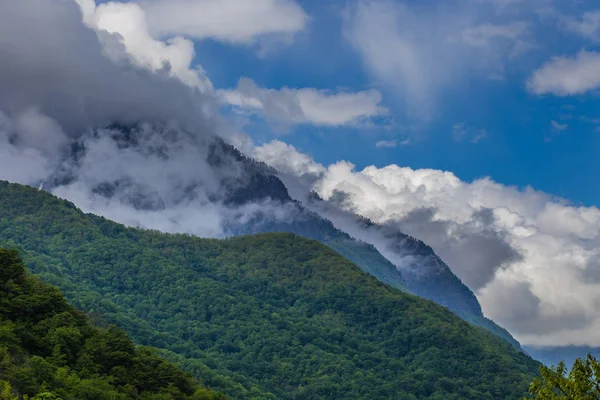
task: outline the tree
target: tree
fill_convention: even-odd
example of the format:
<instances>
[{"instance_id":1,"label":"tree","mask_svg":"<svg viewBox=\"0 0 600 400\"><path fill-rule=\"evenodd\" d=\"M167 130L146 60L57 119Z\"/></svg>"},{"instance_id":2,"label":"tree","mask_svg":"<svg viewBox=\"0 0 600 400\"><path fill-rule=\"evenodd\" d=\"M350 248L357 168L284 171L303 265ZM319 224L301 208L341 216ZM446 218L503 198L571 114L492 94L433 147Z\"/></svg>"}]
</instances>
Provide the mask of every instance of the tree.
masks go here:
<instances>
[{"instance_id":1,"label":"tree","mask_svg":"<svg viewBox=\"0 0 600 400\"><path fill-rule=\"evenodd\" d=\"M544 366L541 367L540 376L534 380L530 387L531 399L540 399L538 400L553 399L586 400L600 400L600 362L589 354L585 359L577 359L569 372L563 362L559 362L558 366L549 368Z\"/></svg>"}]
</instances>

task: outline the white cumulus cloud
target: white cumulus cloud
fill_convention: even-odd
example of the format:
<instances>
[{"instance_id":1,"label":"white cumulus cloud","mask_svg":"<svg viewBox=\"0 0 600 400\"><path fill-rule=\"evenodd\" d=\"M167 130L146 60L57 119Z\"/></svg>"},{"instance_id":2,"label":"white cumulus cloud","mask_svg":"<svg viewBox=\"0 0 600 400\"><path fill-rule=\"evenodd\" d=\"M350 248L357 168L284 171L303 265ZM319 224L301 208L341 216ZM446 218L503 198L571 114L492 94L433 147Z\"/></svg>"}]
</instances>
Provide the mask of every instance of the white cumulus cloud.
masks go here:
<instances>
[{"instance_id":1,"label":"white cumulus cloud","mask_svg":"<svg viewBox=\"0 0 600 400\"><path fill-rule=\"evenodd\" d=\"M241 109L262 113L268 119L289 124L299 124L308 123L323 126L332 126L353 125L370 120L371 118L387 114L387 109L381 105L382 98L380 93L374 90L368 90L355 92L320 90L313 88L283 88L278 90L259 87L251 78L241 78L236 89L218 91L223 102Z\"/></svg>"},{"instance_id":2,"label":"white cumulus cloud","mask_svg":"<svg viewBox=\"0 0 600 400\"><path fill-rule=\"evenodd\" d=\"M256 150L255 155L284 173L298 176L324 199L344 199L339 203L345 210L365 216L376 222L391 225L430 244L461 279L474 290L486 314L511 331L521 343L528 345L600 345L597 334L600 324L600 210L594 207L579 207L530 188L520 189L503 185L486 178L466 183L450 172L428 169L415 170L392 165L381 168L370 166L358 172L352 163L341 161L326 167L314 162L291 146L276 142L265 144Z\"/></svg>"},{"instance_id":3,"label":"white cumulus cloud","mask_svg":"<svg viewBox=\"0 0 600 400\"><path fill-rule=\"evenodd\" d=\"M110 2L96 5L94 0L77 0L82 10L84 21L87 25L102 33L116 34L124 45L128 56L139 65L155 72L166 68L172 76L179 78L183 83L204 91L211 90L212 85L200 66L192 66L195 55L193 42L181 36L174 36L165 41L157 40L150 35L146 12L138 4L129 3ZM116 49L108 47L105 52L112 58L117 61L126 55Z\"/></svg>"},{"instance_id":4,"label":"white cumulus cloud","mask_svg":"<svg viewBox=\"0 0 600 400\"><path fill-rule=\"evenodd\" d=\"M600 87L600 53L587 51L582 51L573 57L563 56L554 57L548 61L532 74L527 84L529 90L536 94L553 94L559 96L565 96L578 95L595 90Z\"/></svg>"},{"instance_id":5,"label":"white cumulus cloud","mask_svg":"<svg viewBox=\"0 0 600 400\"><path fill-rule=\"evenodd\" d=\"M202 68L195 60L196 55L193 42L189 39L212 39L228 43L248 45L262 39L289 41L294 34L304 29L309 20L308 16L296 2L288 0L145 0L126 2L110 1L96 5L95 0L74 0L80 5L85 23L98 31L102 40L105 32L118 36L126 49L126 55L117 47L107 45L105 51L111 58L118 60L124 57L129 57L139 65L156 72L165 69L186 84L204 91L212 90L212 84Z\"/></svg>"}]
</instances>

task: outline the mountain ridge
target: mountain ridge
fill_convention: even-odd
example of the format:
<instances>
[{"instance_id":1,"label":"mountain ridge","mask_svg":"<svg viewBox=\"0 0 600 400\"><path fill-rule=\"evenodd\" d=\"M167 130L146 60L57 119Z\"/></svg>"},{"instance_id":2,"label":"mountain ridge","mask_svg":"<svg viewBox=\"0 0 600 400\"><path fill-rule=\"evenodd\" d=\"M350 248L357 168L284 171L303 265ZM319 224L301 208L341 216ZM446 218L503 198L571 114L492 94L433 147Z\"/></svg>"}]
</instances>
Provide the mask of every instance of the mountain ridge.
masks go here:
<instances>
[{"instance_id":1,"label":"mountain ridge","mask_svg":"<svg viewBox=\"0 0 600 400\"><path fill-rule=\"evenodd\" d=\"M143 212L156 213L186 202L201 201L196 198L198 189L205 184L206 201L213 204L222 204L228 214L222 226L224 236L271 232L291 232L320 241L332 248L384 283L437 302L449 308L463 319L490 330L520 349L518 342L505 330L483 316L476 297L437 256L430 247L415 239L409 240L407 235L373 223L358 216L351 216L363 231L368 233L367 237L348 234L314 206L314 199L301 202L291 197L286 186L274 168L245 155L232 145L217 137L194 137L186 132L166 125L121 125L113 124L105 129L92 131L73 144L71 153L51 179L42 185L50 191L75 180L91 144L96 140L107 140L122 151L166 159L180 154L173 150L185 146L197 145L200 161L197 168L204 168L199 181L195 179L182 183L166 193L155 190L150 182L138 182L125 173L119 177L95 182L91 192L108 200L116 200ZM410 268L402 268L390 260L399 255L416 260ZM372 235L377 235L392 244L383 249L370 240ZM247 216L246 206L252 206L251 217ZM203 182L208 175L213 184Z\"/></svg>"},{"instance_id":2,"label":"mountain ridge","mask_svg":"<svg viewBox=\"0 0 600 400\"><path fill-rule=\"evenodd\" d=\"M71 204L40 190L0 181L0 244L21 249L29 266L43 278L59 286L85 310L102 313L110 322L117 322L137 340L148 340L210 386L236 398L342 398L349 399L403 397L410 399L518 399L525 393L530 380L536 373L538 364L489 332L465 322L446 309L430 301L404 293L382 283L322 244L291 234L267 234L220 240L128 228L101 217L83 213ZM136 324L147 328L148 336L136 329ZM264 389L268 387L275 397L270 397Z\"/></svg>"},{"instance_id":3,"label":"mountain ridge","mask_svg":"<svg viewBox=\"0 0 600 400\"><path fill-rule=\"evenodd\" d=\"M321 242L329 246L361 267L364 271L393 286L445 306L467 321L489 330L521 350L521 346L508 331L484 316L480 305L475 295L452 271L429 245L394 228L377 224L365 217L358 215L350 215L358 227L375 232L386 239L391 239L387 251L406 256L417 258L412 269L402 268L393 262L365 236L356 237L339 228L329 215L319 213L323 209L313 205L327 203L312 191L304 203L294 199L286 192L286 196L269 196L270 188L262 189L254 187L249 192L264 192L264 196L281 202L294 204L309 222L312 228L306 228L306 223L295 221L272 221L265 223L259 220L235 227L230 233L235 234L247 234L272 231L281 232L292 232ZM232 154L236 160L243 160L245 170L279 178L277 170L265 164L245 156L241 152L231 145L222 142L226 153ZM366 257L356 256L361 250L373 253Z\"/></svg>"}]
</instances>

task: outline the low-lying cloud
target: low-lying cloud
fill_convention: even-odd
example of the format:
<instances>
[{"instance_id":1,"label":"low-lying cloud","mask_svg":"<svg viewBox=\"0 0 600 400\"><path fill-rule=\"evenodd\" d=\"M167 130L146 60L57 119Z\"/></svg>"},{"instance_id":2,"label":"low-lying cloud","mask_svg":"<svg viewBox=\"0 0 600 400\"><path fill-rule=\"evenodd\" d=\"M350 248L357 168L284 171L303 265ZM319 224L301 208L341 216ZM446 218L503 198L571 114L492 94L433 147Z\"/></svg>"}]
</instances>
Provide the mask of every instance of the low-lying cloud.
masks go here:
<instances>
[{"instance_id":1,"label":"low-lying cloud","mask_svg":"<svg viewBox=\"0 0 600 400\"><path fill-rule=\"evenodd\" d=\"M462 280L476 293L486 315L508 328L524 345L600 345L595 333L600 327L600 285L598 267L600 263L600 210L594 207L579 207L530 188L520 189L499 184L486 177L465 183L450 172L425 169L417 170L391 165L381 168L370 166L358 172L351 163L342 161L326 167L311 160L291 146L275 141L256 148L255 156L285 174L292 175L301 181L305 191L313 190L323 199L336 202L346 211L364 216L380 224L392 226L429 244Z\"/></svg>"},{"instance_id":2,"label":"low-lying cloud","mask_svg":"<svg viewBox=\"0 0 600 400\"><path fill-rule=\"evenodd\" d=\"M218 114L218 100L210 89L198 84L201 74L196 75L187 62L177 65L177 60L191 50L182 38L167 43L154 40L146 31L144 13L137 4L108 3L97 6L90 0L69 1L39 0L13 0L0 3L0 108L0 179L42 187L74 202L85 211L100 214L126 224L170 232L186 232L202 236L219 237L225 235L224 226L251 218L258 210L269 217L280 218L281 210L277 210L266 200L234 207L225 201L232 182L242 184L246 173L231 158L217 137L242 139L222 122Z\"/></svg>"}]
</instances>

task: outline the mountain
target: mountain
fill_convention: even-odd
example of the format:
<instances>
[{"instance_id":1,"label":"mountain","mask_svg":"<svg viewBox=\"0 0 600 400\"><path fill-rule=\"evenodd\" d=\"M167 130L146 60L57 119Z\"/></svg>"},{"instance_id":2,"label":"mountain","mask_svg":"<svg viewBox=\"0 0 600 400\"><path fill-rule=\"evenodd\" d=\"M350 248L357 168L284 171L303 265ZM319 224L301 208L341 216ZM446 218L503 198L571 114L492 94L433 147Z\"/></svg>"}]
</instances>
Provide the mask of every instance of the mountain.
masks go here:
<instances>
[{"instance_id":1,"label":"mountain","mask_svg":"<svg viewBox=\"0 0 600 400\"><path fill-rule=\"evenodd\" d=\"M238 149L216 138L209 150L209 164L214 167L239 165L239 170L243 171L241 175L224 183L226 189L225 203L240 206L259 201L269 201L269 207L282 209L289 218L273 218L271 213L258 211L249 219L241 221L233 219L227 223L225 231L227 235L235 236L249 234L275 232L291 232L297 235L313 239L327 245L381 281L406 291L401 272L372 245L356 239L333 225L331 221L308 209L300 202L291 198L285 185L277 176L277 171L265 164L245 156Z\"/></svg>"},{"instance_id":2,"label":"mountain","mask_svg":"<svg viewBox=\"0 0 600 400\"><path fill-rule=\"evenodd\" d=\"M422 241L406 234L393 227L376 224L366 218L357 216L358 225L366 229L368 233L365 238L373 237L374 232L384 238L385 253L393 260L402 259L402 266L398 265L402 272L405 287L412 293L447 307L463 319L490 331L506 340L518 349L522 349L520 344L512 337L510 333L483 315L481 307L474 293L455 275L444 261L436 255L433 249Z\"/></svg>"},{"instance_id":3,"label":"mountain","mask_svg":"<svg viewBox=\"0 0 600 400\"><path fill-rule=\"evenodd\" d=\"M59 290L28 274L16 251L0 248L0 398L4 400L15 400L28 397L33 400L108 399L156 399L225 400L225 396L206 389L168 362L158 357L152 349L135 346L123 331L113 326L103 329L92 326L89 319L81 312L69 305Z\"/></svg>"},{"instance_id":4,"label":"mountain","mask_svg":"<svg viewBox=\"0 0 600 400\"><path fill-rule=\"evenodd\" d=\"M45 188L55 190L78 181L92 186L93 195L128 205L141 212L157 214L170 211L191 203L208 204L207 214L211 213L211 206L219 208L221 235L226 236L272 232L290 232L319 241L333 249L379 280L394 287L434 301L448 308L467 321L483 327L498 335L520 349L518 342L505 330L483 316L480 306L474 294L427 245L398 231L371 223L358 216L351 216L352 224L343 224L313 198L302 202L292 199L287 187L273 168L246 156L231 145L216 137L194 137L183 131L168 126L143 124L125 126L114 124L103 130L92 131L74 143L70 154L51 179L43 183ZM166 166L155 167L165 159L176 163L178 159L187 160L185 168L176 170L177 184L162 182L152 177L161 175ZM109 146L121 157L103 165L98 158L98 142L105 158L104 147ZM136 177L127 170L139 170L141 164L153 173ZM132 153L138 156L129 165L121 160L131 158ZM118 171L112 165L117 163L124 164ZM175 232L190 232L180 226ZM86 156L91 155L93 162L86 163ZM116 205L112 203L108 211L115 209ZM94 165L92 172L85 170ZM186 153L183 149L194 149ZM103 168L111 172L98 171Z\"/></svg>"},{"instance_id":5,"label":"mountain","mask_svg":"<svg viewBox=\"0 0 600 400\"><path fill-rule=\"evenodd\" d=\"M381 281L397 288L433 301L448 308L462 318L486 329L506 340L520 350L520 345L508 332L483 315L481 307L475 295L434 252L427 244L392 227L379 225L359 215L344 215L339 208L331 213L332 204L327 204L314 192L303 203L292 199L285 185L279 178L276 170L243 155L232 146L218 140L211 151L220 154L220 166L229 157L243 165L242 170L251 177L237 180L241 187L236 190L235 204L244 204L261 199L274 200L284 206L293 208L295 217L284 220L270 218L266 215L259 215L241 224L232 223L227 232L232 235L272 232L292 232L298 235L317 240L335 250ZM251 193L253 196L244 196L240 193ZM392 262L400 259L402 264ZM345 233L350 231L355 237Z\"/></svg>"},{"instance_id":6,"label":"mountain","mask_svg":"<svg viewBox=\"0 0 600 400\"><path fill-rule=\"evenodd\" d=\"M192 373L204 384L238 399L372 399L395 398L418 399L519 399L524 395L531 380L537 373L538 363L493 334L463 321L445 308L382 283L323 244L291 234L265 234L216 240L130 228L91 214L84 214L71 203L30 187L0 182L0 245L19 249L31 270L43 279L60 287L74 305L121 327L138 343L162 349L161 353Z\"/></svg>"},{"instance_id":7,"label":"mountain","mask_svg":"<svg viewBox=\"0 0 600 400\"><path fill-rule=\"evenodd\" d=\"M448 308L464 320L487 329L512 344L515 348L520 349L520 344L505 330L484 316L476 296L450 269L435 253L432 248L421 241L396 230L374 224L359 216L355 216L357 226L365 229L358 239L337 228L333 222L308 209L301 203L290 200L286 202L295 208L296 217L288 221L257 217L249 221L229 228L228 233L234 235L273 232L292 232L298 235L316 240L328 246L353 262L363 270L381 281L394 287L433 301ZM382 252L368 241L375 235L381 235L389 244ZM391 260L400 257L404 260L411 259L410 265L397 266Z\"/></svg>"}]
</instances>

